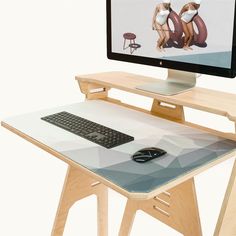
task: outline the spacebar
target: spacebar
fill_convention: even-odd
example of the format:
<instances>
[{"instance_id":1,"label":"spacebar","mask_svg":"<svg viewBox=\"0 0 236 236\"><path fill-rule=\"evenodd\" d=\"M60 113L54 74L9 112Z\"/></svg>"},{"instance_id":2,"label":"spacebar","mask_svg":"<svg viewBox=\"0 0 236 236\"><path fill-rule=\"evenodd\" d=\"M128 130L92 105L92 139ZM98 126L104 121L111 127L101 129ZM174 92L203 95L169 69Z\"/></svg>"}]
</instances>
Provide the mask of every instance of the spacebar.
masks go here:
<instances>
[{"instance_id":1,"label":"spacebar","mask_svg":"<svg viewBox=\"0 0 236 236\"><path fill-rule=\"evenodd\" d=\"M69 127L69 126L59 123L51 123L53 124L68 131L80 136L84 136L85 135L89 133L84 130L80 130L72 128Z\"/></svg>"}]
</instances>

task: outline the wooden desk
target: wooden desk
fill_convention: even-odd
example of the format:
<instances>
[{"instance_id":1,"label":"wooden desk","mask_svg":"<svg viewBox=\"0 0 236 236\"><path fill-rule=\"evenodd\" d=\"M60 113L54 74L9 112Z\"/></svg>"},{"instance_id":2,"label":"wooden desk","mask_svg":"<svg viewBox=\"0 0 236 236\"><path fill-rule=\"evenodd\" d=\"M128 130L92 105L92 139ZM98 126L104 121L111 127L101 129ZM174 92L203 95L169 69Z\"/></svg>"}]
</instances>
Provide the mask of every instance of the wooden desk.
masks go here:
<instances>
[{"instance_id":1,"label":"wooden desk","mask_svg":"<svg viewBox=\"0 0 236 236\"><path fill-rule=\"evenodd\" d=\"M126 196L128 200L119 235L124 236L129 235L136 211L140 209L146 212L187 236L202 236L193 176L219 163L235 156L235 134L227 134L191 124L184 121L183 105L207 111L207 101L210 112L228 116L231 120L235 120L234 114L236 96L202 89L195 89L184 94L171 97L166 97L140 91L134 88L139 83L154 80L124 73L107 73L96 75L80 76L76 78L79 82L82 92L86 94L87 99L96 100L42 111L7 119L2 124L3 126L66 162L69 166L52 234L54 236L63 235L67 215L71 206L77 201L92 194L96 194L98 198L98 234L102 236L107 235L107 186ZM103 148L97 145L40 120L41 117L63 110L70 112L129 134L135 137L135 141L109 150ZM236 164L235 164L216 230L215 235L230 236L235 234L235 225L232 220L235 215L235 192ZM129 106L108 97L108 90L113 87L154 98L153 106L151 112ZM139 148L145 147L148 145L162 147L167 150L168 154L165 158L153 161L144 165L137 164L130 159L130 155ZM233 109L229 111L223 104L226 100L232 105ZM216 94L220 94L220 104L216 105ZM172 105L167 106L162 101Z\"/></svg>"}]
</instances>

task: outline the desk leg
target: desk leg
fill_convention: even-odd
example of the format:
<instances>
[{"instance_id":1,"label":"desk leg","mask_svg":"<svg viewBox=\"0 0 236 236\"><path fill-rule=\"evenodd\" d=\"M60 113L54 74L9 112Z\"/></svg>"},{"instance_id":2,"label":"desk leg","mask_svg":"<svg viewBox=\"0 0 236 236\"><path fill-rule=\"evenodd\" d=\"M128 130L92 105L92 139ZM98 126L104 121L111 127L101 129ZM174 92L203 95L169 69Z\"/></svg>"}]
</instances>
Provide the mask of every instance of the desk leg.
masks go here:
<instances>
[{"instance_id":1,"label":"desk leg","mask_svg":"<svg viewBox=\"0 0 236 236\"><path fill-rule=\"evenodd\" d=\"M236 159L235 161L230 179L227 190L225 196L220 214L216 228L214 236L236 236Z\"/></svg>"},{"instance_id":2,"label":"desk leg","mask_svg":"<svg viewBox=\"0 0 236 236\"><path fill-rule=\"evenodd\" d=\"M107 230L108 226L107 219L108 219L107 214L107 208L108 210L107 203L107 197L108 199L107 192L107 188L103 185L95 180L91 178L76 168L69 166L68 169L60 201L53 228L51 235L54 236L62 236L64 231L66 220L70 209L75 202L89 196L94 194L97 196L98 204L97 211L98 209L98 236L107 236Z\"/></svg>"},{"instance_id":3,"label":"desk leg","mask_svg":"<svg viewBox=\"0 0 236 236\"><path fill-rule=\"evenodd\" d=\"M181 233L185 236L201 236L202 234L198 208L196 195L194 181L195 180L191 179L171 189L167 192L165 192L157 196L152 199L146 200L135 200L129 199L127 203L121 226L119 236L126 236L130 235L135 215L138 210L141 210L168 225Z\"/></svg>"},{"instance_id":4,"label":"desk leg","mask_svg":"<svg viewBox=\"0 0 236 236\"><path fill-rule=\"evenodd\" d=\"M108 189L105 187L104 187L100 189L100 194L97 194L97 202L98 200L97 207L97 213L98 235L101 236L107 236L108 234Z\"/></svg>"},{"instance_id":5,"label":"desk leg","mask_svg":"<svg viewBox=\"0 0 236 236\"><path fill-rule=\"evenodd\" d=\"M126 236L130 235L130 234L134 220L136 213L138 209L138 206L137 201L132 200L128 200L126 206L124 215L122 221L119 233L119 236Z\"/></svg>"}]
</instances>

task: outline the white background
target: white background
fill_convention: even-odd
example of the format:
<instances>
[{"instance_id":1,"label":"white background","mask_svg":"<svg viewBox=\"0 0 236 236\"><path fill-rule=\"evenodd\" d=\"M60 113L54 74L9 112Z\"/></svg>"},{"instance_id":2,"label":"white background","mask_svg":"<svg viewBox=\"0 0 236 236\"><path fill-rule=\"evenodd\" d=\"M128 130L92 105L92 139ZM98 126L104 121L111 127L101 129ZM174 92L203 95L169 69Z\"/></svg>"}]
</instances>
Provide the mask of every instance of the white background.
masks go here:
<instances>
[{"instance_id":1,"label":"white background","mask_svg":"<svg viewBox=\"0 0 236 236\"><path fill-rule=\"evenodd\" d=\"M164 79L166 75L166 70L157 68L107 60L106 56L105 1L57 0L24 0L20 1L14 0L5 1L1 0L0 11L0 119L22 113L82 101L83 97L74 79L74 75L103 71L120 70L158 77ZM64 163L1 127L0 130L0 236L49 236L52 226L67 167ZM196 183L201 217L204 236L212 236L228 179L232 168L233 160L230 160L196 177ZM95 196L75 204L70 213L65 230L65 236L73 236L82 235L89 236L96 235L96 207ZM156 220L142 213L137 214L131 236L158 235L178 236L179 234ZM109 211L109 235L113 236L117 235L125 204L125 198L110 190ZM214 128L233 132L234 126L225 118L187 109L186 114L187 119ZM202 76L198 81L198 86L236 93L236 80L206 76ZM140 104L144 107L150 107L151 101L146 98L134 96L113 90L112 95L134 104Z\"/></svg>"}]
</instances>

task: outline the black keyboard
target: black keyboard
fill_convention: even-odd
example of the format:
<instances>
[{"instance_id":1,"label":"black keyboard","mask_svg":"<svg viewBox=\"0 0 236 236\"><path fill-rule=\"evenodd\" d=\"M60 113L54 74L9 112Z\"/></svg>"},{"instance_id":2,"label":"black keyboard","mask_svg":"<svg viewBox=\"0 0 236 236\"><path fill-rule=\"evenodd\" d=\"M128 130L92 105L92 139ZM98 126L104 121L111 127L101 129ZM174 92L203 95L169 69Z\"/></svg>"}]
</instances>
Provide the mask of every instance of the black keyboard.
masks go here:
<instances>
[{"instance_id":1,"label":"black keyboard","mask_svg":"<svg viewBox=\"0 0 236 236\"><path fill-rule=\"evenodd\" d=\"M99 124L83 118L67 112L64 111L59 113L54 114L41 118L43 120L70 132L79 136L109 149L126 143L130 142L134 140L134 137L125 134L115 130L109 128Z\"/></svg>"}]
</instances>

